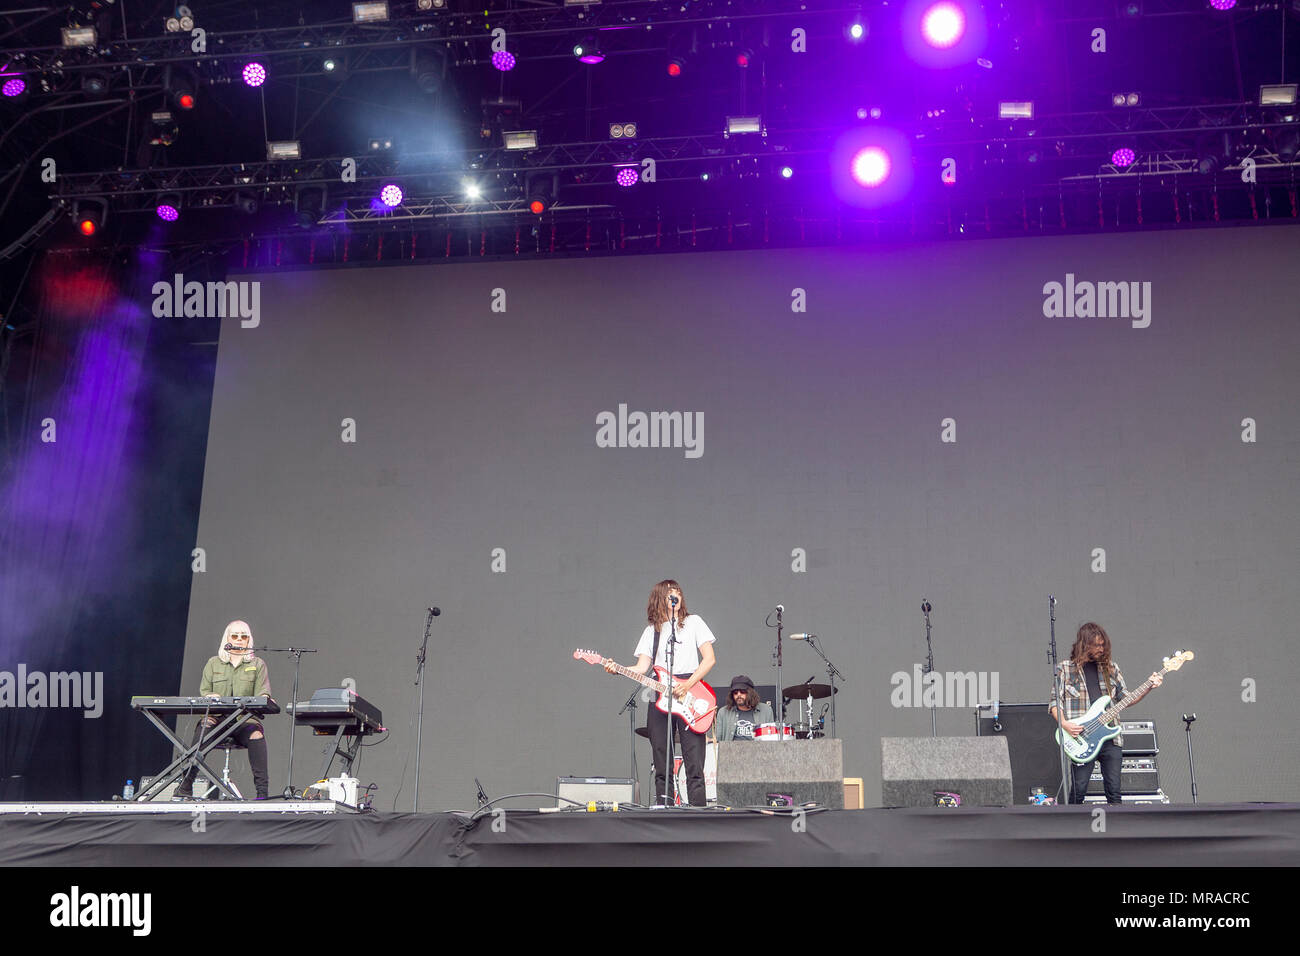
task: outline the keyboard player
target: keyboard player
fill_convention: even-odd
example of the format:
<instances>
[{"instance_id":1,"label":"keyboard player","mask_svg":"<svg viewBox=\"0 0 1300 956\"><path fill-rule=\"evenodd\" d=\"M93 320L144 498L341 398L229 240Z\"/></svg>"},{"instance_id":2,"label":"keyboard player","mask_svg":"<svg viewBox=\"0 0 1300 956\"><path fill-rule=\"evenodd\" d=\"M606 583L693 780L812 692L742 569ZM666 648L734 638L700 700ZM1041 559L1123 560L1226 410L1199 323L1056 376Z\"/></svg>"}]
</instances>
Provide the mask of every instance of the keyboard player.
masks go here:
<instances>
[{"instance_id":1,"label":"keyboard player","mask_svg":"<svg viewBox=\"0 0 1300 956\"><path fill-rule=\"evenodd\" d=\"M204 666L199 695L211 697L271 696L268 671L265 661L255 656L250 627L245 621L235 620L226 627L216 655L210 658ZM258 800L266 799L269 791L268 754L264 728L258 718L252 718L241 725L231 736L247 749ZM197 768L192 765L177 788L175 799L190 799ZM217 717L200 718L193 739L196 744L202 734L217 723Z\"/></svg>"}]
</instances>

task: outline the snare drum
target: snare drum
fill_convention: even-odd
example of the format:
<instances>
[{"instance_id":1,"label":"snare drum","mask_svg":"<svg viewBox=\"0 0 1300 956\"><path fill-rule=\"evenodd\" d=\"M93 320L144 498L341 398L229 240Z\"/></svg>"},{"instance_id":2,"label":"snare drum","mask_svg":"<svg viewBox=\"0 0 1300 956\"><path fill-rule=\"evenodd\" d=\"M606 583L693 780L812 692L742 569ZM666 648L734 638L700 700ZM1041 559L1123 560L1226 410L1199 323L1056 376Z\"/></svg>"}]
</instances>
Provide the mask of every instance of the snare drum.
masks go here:
<instances>
[{"instance_id":1,"label":"snare drum","mask_svg":"<svg viewBox=\"0 0 1300 956\"><path fill-rule=\"evenodd\" d=\"M764 723L755 728L755 740L764 741L790 740L794 739L794 733L789 724L779 726L775 723Z\"/></svg>"}]
</instances>

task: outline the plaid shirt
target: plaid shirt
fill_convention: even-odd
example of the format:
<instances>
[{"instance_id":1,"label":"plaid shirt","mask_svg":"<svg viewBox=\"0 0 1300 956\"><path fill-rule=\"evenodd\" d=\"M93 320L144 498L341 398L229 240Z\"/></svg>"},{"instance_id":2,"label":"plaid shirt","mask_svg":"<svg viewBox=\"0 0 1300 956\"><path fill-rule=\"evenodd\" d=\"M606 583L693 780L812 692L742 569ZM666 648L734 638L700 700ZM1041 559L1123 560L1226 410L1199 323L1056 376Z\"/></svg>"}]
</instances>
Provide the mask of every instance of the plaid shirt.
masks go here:
<instances>
[{"instance_id":1,"label":"plaid shirt","mask_svg":"<svg viewBox=\"0 0 1300 956\"><path fill-rule=\"evenodd\" d=\"M1072 660L1066 659L1058 664L1055 685L1055 700L1060 702L1062 718L1075 723L1084 715L1092 704L1082 666L1076 666ZM1119 668L1113 660L1106 671L1098 667L1098 676L1103 694L1108 694L1114 702L1126 694L1126 686Z\"/></svg>"}]
</instances>

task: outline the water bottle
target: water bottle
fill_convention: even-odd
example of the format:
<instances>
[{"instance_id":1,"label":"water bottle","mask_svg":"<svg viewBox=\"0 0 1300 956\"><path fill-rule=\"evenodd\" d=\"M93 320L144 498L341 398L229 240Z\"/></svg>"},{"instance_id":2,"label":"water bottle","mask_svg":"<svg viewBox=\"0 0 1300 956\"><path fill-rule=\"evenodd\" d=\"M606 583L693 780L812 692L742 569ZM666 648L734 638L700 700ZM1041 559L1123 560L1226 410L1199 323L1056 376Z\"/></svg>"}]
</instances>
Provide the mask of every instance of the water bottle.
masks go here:
<instances>
[{"instance_id":1,"label":"water bottle","mask_svg":"<svg viewBox=\"0 0 1300 956\"><path fill-rule=\"evenodd\" d=\"M122 799L126 801L130 801L134 799L135 795L135 787L132 779L128 779L124 787L122 794Z\"/></svg>"}]
</instances>

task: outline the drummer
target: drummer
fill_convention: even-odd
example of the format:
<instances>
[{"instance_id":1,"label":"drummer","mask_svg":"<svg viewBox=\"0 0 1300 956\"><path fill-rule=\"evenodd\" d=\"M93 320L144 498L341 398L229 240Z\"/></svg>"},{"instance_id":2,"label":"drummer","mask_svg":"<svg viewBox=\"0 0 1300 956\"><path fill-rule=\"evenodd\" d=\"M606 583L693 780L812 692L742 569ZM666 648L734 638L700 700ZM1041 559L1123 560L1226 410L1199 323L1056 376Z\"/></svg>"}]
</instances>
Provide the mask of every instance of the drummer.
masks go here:
<instances>
[{"instance_id":1,"label":"drummer","mask_svg":"<svg viewBox=\"0 0 1300 956\"><path fill-rule=\"evenodd\" d=\"M755 739L755 732L759 725L775 722L771 704L761 701L750 677L742 674L732 678L727 703L718 709L713 728L717 740L723 742Z\"/></svg>"}]
</instances>

